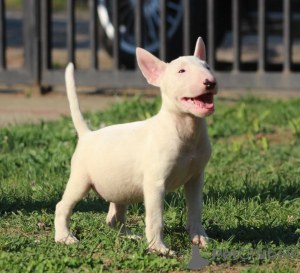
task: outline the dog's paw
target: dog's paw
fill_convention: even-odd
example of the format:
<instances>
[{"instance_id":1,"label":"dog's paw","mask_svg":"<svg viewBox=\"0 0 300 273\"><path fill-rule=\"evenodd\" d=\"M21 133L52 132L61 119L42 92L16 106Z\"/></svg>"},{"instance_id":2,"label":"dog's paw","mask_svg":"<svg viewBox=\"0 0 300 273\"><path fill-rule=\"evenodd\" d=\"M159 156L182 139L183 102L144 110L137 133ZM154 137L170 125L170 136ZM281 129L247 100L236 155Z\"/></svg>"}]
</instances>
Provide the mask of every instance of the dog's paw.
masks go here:
<instances>
[{"instance_id":1,"label":"dog's paw","mask_svg":"<svg viewBox=\"0 0 300 273\"><path fill-rule=\"evenodd\" d=\"M207 248L209 240L208 237L202 236L204 235L195 234L194 236L190 236L190 238L191 240L194 245L199 245L200 248Z\"/></svg>"},{"instance_id":2,"label":"dog's paw","mask_svg":"<svg viewBox=\"0 0 300 273\"><path fill-rule=\"evenodd\" d=\"M129 235L121 235L121 237L123 237L135 240L142 240L142 236L134 234L129 234L131 235L127 234Z\"/></svg>"},{"instance_id":3,"label":"dog's paw","mask_svg":"<svg viewBox=\"0 0 300 273\"><path fill-rule=\"evenodd\" d=\"M164 255L173 256L175 255L175 251L169 249L164 243L159 243L161 244L154 244L150 246L149 251L150 253L157 252Z\"/></svg>"},{"instance_id":4,"label":"dog's paw","mask_svg":"<svg viewBox=\"0 0 300 273\"><path fill-rule=\"evenodd\" d=\"M69 234L67 237L61 238L55 238L55 242L57 242L67 244L71 244L79 242L79 241L73 234Z\"/></svg>"},{"instance_id":5,"label":"dog's paw","mask_svg":"<svg viewBox=\"0 0 300 273\"><path fill-rule=\"evenodd\" d=\"M194 245L199 245L200 248L207 248L209 241L209 239L203 228L203 227L202 227L195 230L192 229L186 231L188 231L190 235L190 239Z\"/></svg>"},{"instance_id":6,"label":"dog's paw","mask_svg":"<svg viewBox=\"0 0 300 273\"><path fill-rule=\"evenodd\" d=\"M120 234L119 232L120 237L123 237L136 240L142 240L142 236L137 235L132 233L130 229L123 225L122 226L120 230Z\"/></svg>"}]
</instances>

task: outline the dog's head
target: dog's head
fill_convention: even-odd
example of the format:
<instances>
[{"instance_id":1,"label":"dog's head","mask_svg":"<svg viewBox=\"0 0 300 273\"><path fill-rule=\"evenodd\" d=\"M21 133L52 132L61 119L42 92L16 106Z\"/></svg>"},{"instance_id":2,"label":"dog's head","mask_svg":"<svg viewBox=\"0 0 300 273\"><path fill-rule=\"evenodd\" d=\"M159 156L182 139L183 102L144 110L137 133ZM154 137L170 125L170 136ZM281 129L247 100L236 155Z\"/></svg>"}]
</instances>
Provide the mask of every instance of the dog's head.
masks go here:
<instances>
[{"instance_id":1,"label":"dog's head","mask_svg":"<svg viewBox=\"0 0 300 273\"><path fill-rule=\"evenodd\" d=\"M166 63L160 60L145 50L140 48L136 49L138 64L148 83L161 88L163 101L163 106L172 111L192 114L198 117L205 117L211 115L214 111L214 106L213 97L217 92L217 83L206 61L206 55L205 46L201 37L199 37L196 44L194 56L190 56L180 57L174 60L170 63Z\"/></svg>"}]
</instances>

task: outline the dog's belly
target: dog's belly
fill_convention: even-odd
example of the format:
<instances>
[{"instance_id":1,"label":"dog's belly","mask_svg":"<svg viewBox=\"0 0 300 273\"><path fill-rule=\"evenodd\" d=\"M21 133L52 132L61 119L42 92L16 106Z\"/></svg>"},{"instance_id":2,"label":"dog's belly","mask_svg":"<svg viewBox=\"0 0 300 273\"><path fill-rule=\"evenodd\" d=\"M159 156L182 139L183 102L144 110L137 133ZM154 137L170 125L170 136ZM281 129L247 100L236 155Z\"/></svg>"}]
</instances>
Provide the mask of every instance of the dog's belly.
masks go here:
<instances>
[{"instance_id":1,"label":"dog's belly","mask_svg":"<svg viewBox=\"0 0 300 273\"><path fill-rule=\"evenodd\" d=\"M88 151L89 156L94 159L86 165L93 189L103 198L107 201L122 204L129 204L143 201L143 193L142 180L143 178L139 163L135 153L129 149L130 145L127 143L118 142L112 141L103 145L95 145L93 150Z\"/></svg>"},{"instance_id":2,"label":"dog's belly","mask_svg":"<svg viewBox=\"0 0 300 273\"><path fill-rule=\"evenodd\" d=\"M132 163L135 159L129 157L132 164L128 164L128 162L122 158L115 158L113 163L108 161L96 164L95 163L94 170L97 169L97 171L90 171L90 177L94 191L107 201L122 204L130 204L143 201L143 183L145 183L143 174L145 170L139 169L136 167L141 165L137 163ZM197 179L202 172L205 165L202 160L185 158L181 158L170 170L170 174L166 176L165 185L166 192L172 191L180 187L192 178L196 178Z\"/></svg>"},{"instance_id":3,"label":"dog's belly","mask_svg":"<svg viewBox=\"0 0 300 273\"><path fill-rule=\"evenodd\" d=\"M110 160L94 164L93 171L89 171L93 189L103 198L107 201L122 204L130 204L143 201L143 183L149 183L149 181L143 181L145 170L148 173L148 168L144 170L137 167L141 167L141 162L135 162L134 156L132 158L129 154L127 159L114 157L113 163ZM170 172L166 177L165 184L165 188L167 192L174 190L182 186L193 177L198 178L200 174L203 170L205 165L203 161L196 159L190 159L190 157L182 157L170 168ZM152 177L156 177L154 173Z\"/></svg>"},{"instance_id":4,"label":"dog's belly","mask_svg":"<svg viewBox=\"0 0 300 273\"><path fill-rule=\"evenodd\" d=\"M122 181L125 183L122 185L120 185L119 181L115 181L109 180L111 181L107 181L107 184L102 181L99 183L95 182L92 186L93 190L103 198L107 201L119 204L128 204L137 203L143 201L143 192L142 187L132 186L134 184L130 181Z\"/></svg>"},{"instance_id":5,"label":"dog's belly","mask_svg":"<svg viewBox=\"0 0 300 273\"><path fill-rule=\"evenodd\" d=\"M143 200L142 176L138 170L134 170L133 165L125 164L128 162L121 158L115 158L113 165L110 161L106 162L99 162L97 165L97 171L90 172L90 176L93 188L99 195L107 201L116 203L125 204L129 204L139 202Z\"/></svg>"}]
</instances>

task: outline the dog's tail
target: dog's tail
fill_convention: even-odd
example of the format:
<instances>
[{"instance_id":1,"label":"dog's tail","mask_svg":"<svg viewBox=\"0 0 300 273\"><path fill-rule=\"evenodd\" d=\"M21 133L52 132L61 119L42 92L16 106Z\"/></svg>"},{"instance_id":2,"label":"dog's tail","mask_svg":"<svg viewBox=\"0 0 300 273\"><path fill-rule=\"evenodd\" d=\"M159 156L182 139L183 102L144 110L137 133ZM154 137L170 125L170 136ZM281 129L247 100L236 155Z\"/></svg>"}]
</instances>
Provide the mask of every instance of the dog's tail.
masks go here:
<instances>
[{"instance_id":1,"label":"dog's tail","mask_svg":"<svg viewBox=\"0 0 300 273\"><path fill-rule=\"evenodd\" d=\"M76 89L74 77L74 67L73 63L69 63L66 69L65 76L67 94L69 102L72 120L79 137L90 131L90 130L85 121L81 113L78 98L76 93Z\"/></svg>"}]
</instances>

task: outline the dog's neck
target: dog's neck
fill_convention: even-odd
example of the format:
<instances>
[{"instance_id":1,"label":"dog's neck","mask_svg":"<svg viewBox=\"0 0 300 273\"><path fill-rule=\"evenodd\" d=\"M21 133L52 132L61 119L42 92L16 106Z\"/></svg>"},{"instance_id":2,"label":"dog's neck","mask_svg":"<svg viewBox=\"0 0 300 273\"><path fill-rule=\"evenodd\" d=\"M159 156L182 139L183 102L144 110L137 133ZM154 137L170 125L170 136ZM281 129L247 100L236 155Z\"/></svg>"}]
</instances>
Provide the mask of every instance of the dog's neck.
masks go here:
<instances>
[{"instance_id":1,"label":"dog's neck","mask_svg":"<svg viewBox=\"0 0 300 273\"><path fill-rule=\"evenodd\" d=\"M206 118L200 118L196 117L191 114L184 113L180 113L166 109L166 108L162 107L159 113L159 115L164 117L165 120L168 120L168 127L172 129L173 133L176 133L181 141L185 144L190 145L195 145L205 137L207 137L207 133Z\"/></svg>"}]
</instances>

